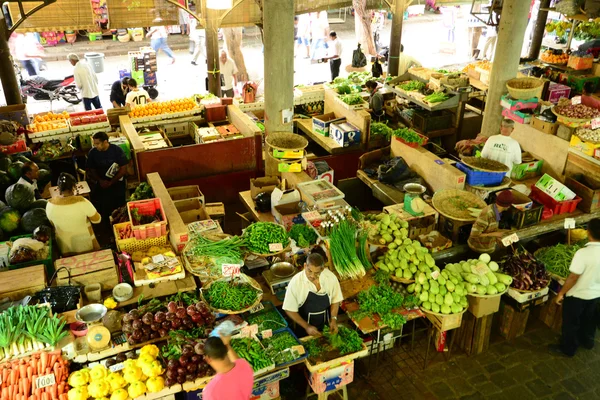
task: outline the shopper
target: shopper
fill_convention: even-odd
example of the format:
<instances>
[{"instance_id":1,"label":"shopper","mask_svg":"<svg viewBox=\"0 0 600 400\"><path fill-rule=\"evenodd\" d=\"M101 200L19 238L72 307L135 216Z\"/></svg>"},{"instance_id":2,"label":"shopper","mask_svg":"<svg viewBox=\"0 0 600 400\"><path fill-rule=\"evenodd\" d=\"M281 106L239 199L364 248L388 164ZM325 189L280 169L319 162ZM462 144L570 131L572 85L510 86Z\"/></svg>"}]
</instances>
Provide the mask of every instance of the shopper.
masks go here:
<instances>
[{"instance_id":1,"label":"shopper","mask_svg":"<svg viewBox=\"0 0 600 400\"><path fill-rule=\"evenodd\" d=\"M62 256L66 256L80 254L89 252L98 247L93 231L88 224L88 219L92 224L97 224L101 222L101 217L94 206L88 200L81 196L75 195L77 181L72 175L65 173L61 173L58 179L58 188L60 196L51 198L46 205L46 213L49 220L55 228L57 242Z\"/></svg>"},{"instance_id":2,"label":"shopper","mask_svg":"<svg viewBox=\"0 0 600 400\"><path fill-rule=\"evenodd\" d=\"M129 91L127 94L125 104L131 107L147 104L150 101L150 97L148 93L145 89L138 87L138 82L134 79L128 79L128 87Z\"/></svg>"},{"instance_id":3,"label":"shopper","mask_svg":"<svg viewBox=\"0 0 600 400\"><path fill-rule=\"evenodd\" d=\"M482 150L481 155L482 157L494 160L506 165L510 169L506 176L509 176L513 166L513 165L522 163L522 157L521 148L518 142L510 136L514 129L514 121L508 119L504 119L501 124L500 135L491 136L486 142Z\"/></svg>"},{"instance_id":4,"label":"shopper","mask_svg":"<svg viewBox=\"0 0 600 400\"><path fill-rule=\"evenodd\" d=\"M325 50L329 48L327 41L328 36L330 36L330 29L326 11L322 11L318 13L311 13L310 23L312 40L311 47L312 52L311 59L314 60L319 58L317 52L321 49L325 49Z\"/></svg>"},{"instance_id":5,"label":"shopper","mask_svg":"<svg viewBox=\"0 0 600 400\"><path fill-rule=\"evenodd\" d=\"M163 50L168 57L171 58L171 64L175 63L175 56L173 52L168 45L167 40L168 36L168 32L164 26L153 26L148 32L146 36L151 39L151 46L158 56L159 50Z\"/></svg>"},{"instance_id":6,"label":"shopper","mask_svg":"<svg viewBox=\"0 0 600 400\"><path fill-rule=\"evenodd\" d=\"M384 109L384 100L383 96L379 91L377 82L371 80L366 82L365 86L370 94L369 101L369 110L368 110L371 114L373 120L378 122L382 120L385 114Z\"/></svg>"},{"instance_id":7,"label":"shopper","mask_svg":"<svg viewBox=\"0 0 600 400\"><path fill-rule=\"evenodd\" d=\"M130 78L125 76L123 79L114 82L111 87L110 100L114 108L123 107L126 103L126 96L129 90L128 82Z\"/></svg>"},{"instance_id":8,"label":"shopper","mask_svg":"<svg viewBox=\"0 0 600 400\"><path fill-rule=\"evenodd\" d=\"M338 38L335 31L331 31L329 35L330 39L330 43L328 47L328 56L322 60L330 62L331 79L332 81L339 76L339 74L341 63L342 45Z\"/></svg>"},{"instance_id":9,"label":"shopper","mask_svg":"<svg viewBox=\"0 0 600 400\"><path fill-rule=\"evenodd\" d=\"M44 53L43 47L38 42L33 33L21 34L23 33L13 33L9 40L9 47L12 54L20 63L30 77L36 76L38 73L37 63L41 62L41 58Z\"/></svg>"},{"instance_id":10,"label":"shopper","mask_svg":"<svg viewBox=\"0 0 600 400\"><path fill-rule=\"evenodd\" d=\"M209 365L215 370L216 374L203 390L203 400L247 400L251 397L253 385L253 369L247 361L239 357L230 345L231 338L228 335L219 337L209 337L204 344L204 358Z\"/></svg>"},{"instance_id":11,"label":"shopper","mask_svg":"<svg viewBox=\"0 0 600 400\"><path fill-rule=\"evenodd\" d=\"M325 265L323 256L315 251L308 256L304 267L304 271L294 276L288 285L284 299L283 308L290 319L291 319L309 335L318 336L325 325L329 325L331 332L337 332L337 318L339 307L343 297L338 279Z\"/></svg>"},{"instance_id":12,"label":"shopper","mask_svg":"<svg viewBox=\"0 0 600 400\"><path fill-rule=\"evenodd\" d=\"M37 180L39 177L39 168L37 164L33 162L27 162L23 164L21 172L21 176L17 183L26 186L34 195L36 199L42 199L37 185Z\"/></svg>"},{"instance_id":13,"label":"shopper","mask_svg":"<svg viewBox=\"0 0 600 400\"><path fill-rule=\"evenodd\" d=\"M125 203L125 183L124 178L128 161L123 151L119 146L109 143L108 136L105 132L98 132L93 135L93 147L89 152L87 158L87 177L90 184L92 199L93 204L97 207L102 217L107 222L112 211L124 205Z\"/></svg>"},{"instance_id":14,"label":"shopper","mask_svg":"<svg viewBox=\"0 0 600 400\"><path fill-rule=\"evenodd\" d=\"M101 109L102 107L99 97L98 83L98 79L96 74L90 65L84 60L80 60L77 54L71 53L66 57L74 68L74 78L76 85L81 91L83 99L85 110L92 110L92 106L96 109Z\"/></svg>"},{"instance_id":15,"label":"shopper","mask_svg":"<svg viewBox=\"0 0 600 400\"><path fill-rule=\"evenodd\" d=\"M205 43L205 30L197 27L198 21L194 18L190 18L190 39L193 43L194 47L191 64L193 65L197 65L197 61L200 55L204 53Z\"/></svg>"},{"instance_id":16,"label":"shopper","mask_svg":"<svg viewBox=\"0 0 600 400\"><path fill-rule=\"evenodd\" d=\"M422 67L421 63L413 57L409 55L404 52L404 47L405 46L401 45L401 53L399 59L399 65L398 76L404 75L410 68L417 67Z\"/></svg>"},{"instance_id":17,"label":"shopper","mask_svg":"<svg viewBox=\"0 0 600 400\"><path fill-rule=\"evenodd\" d=\"M570 274L555 299L556 304L562 304L562 336L559 345L550 345L550 351L570 357L574 356L579 346L588 349L592 349L595 343L594 339L597 321L595 317L595 313L600 295L600 236L600 219L595 218L588 222L588 235L589 243L583 248L577 251L570 264Z\"/></svg>"},{"instance_id":18,"label":"shopper","mask_svg":"<svg viewBox=\"0 0 600 400\"><path fill-rule=\"evenodd\" d=\"M223 49L220 54L220 71L221 75L222 95L228 97L233 98L235 94L234 89L237 85L237 75L238 71L234 61L229 58L227 52Z\"/></svg>"},{"instance_id":19,"label":"shopper","mask_svg":"<svg viewBox=\"0 0 600 400\"><path fill-rule=\"evenodd\" d=\"M474 251L481 253L493 253L496 248L496 244L499 239L505 236L507 231L499 229L499 222L501 217L501 213L508 209L514 202L513 194L509 189L498 193L496 197L495 203L489 205L483 208L481 212L472 227L470 235L467 242L469 247Z\"/></svg>"},{"instance_id":20,"label":"shopper","mask_svg":"<svg viewBox=\"0 0 600 400\"><path fill-rule=\"evenodd\" d=\"M311 57L310 56L311 28L310 30L311 23L309 14L302 14L298 17L297 48L301 50L304 48L305 54L303 58L307 59Z\"/></svg>"},{"instance_id":21,"label":"shopper","mask_svg":"<svg viewBox=\"0 0 600 400\"><path fill-rule=\"evenodd\" d=\"M497 39L497 27L489 26L486 30L486 39L483 50L481 54L481 59L485 59L493 61L495 50Z\"/></svg>"}]
</instances>

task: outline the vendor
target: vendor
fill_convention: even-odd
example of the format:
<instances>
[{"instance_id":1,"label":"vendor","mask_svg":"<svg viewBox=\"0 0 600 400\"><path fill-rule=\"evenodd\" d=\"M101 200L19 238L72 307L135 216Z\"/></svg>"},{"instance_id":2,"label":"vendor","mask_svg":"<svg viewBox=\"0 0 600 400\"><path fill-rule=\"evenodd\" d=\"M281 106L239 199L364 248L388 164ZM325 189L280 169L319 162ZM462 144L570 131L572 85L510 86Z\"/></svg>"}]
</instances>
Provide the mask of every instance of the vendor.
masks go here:
<instances>
[{"instance_id":1,"label":"vendor","mask_svg":"<svg viewBox=\"0 0 600 400\"><path fill-rule=\"evenodd\" d=\"M509 208L514 203L513 195L510 190L505 190L497 194L495 203L484 207L477 219L473 225L468 241L469 247L474 251L481 253L493 253L496 248L496 242L506 234L506 230L499 230L499 224L501 213Z\"/></svg>"},{"instance_id":2,"label":"vendor","mask_svg":"<svg viewBox=\"0 0 600 400\"><path fill-rule=\"evenodd\" d=\"M365 83L368 92L370 93L369 102L369 111L372 116L372 120L379 122L383 119L384 115L384 100L383 96L379 91L377 82L370 80Z\"/></svg>"},{"instance_id":3,"label":"vendor","mask_svg":"<svg viewBox=\"0 0 600 400\"><path fill-rule=\"evenodd\" d=\"M110 96L110 100L114 108L124 107L126 102L126 95L128 94L129 90L128 82L130 78L125 77L121 80L116 81L112 84Z\"/></svg>"},{"instance_id":4,"label":"vendor","mask_svg":"<svg viewBox=\"0 0 600 400\"><path fill-rule=\"evenodd\" d=\"M33 193L36 199L42 199L37 185L37 180L39 177L39 168L37 164L33 162L27 162L23 164L21 177L17 183L25 186L30 189Z\"/></svg>"},{"instance_id":5,"label":"vendor","mask_svg":"<svg viewBox=\"0 0 600 400\"><path fill-rule=\"evenodd\" d=\"M75 195L76 186L77 182L73 176L67 173L61 173L58 179L58 188L60 196L51 198L46 205L46 213L49 220L55 228L57 241L60 251L63 256L80 254L89 252L98 247L93 231L88 224L88 218L92 224L97 224L101 222L101 217L98 213L93 205L84 197Z\"/></svg>"},{"instance_id":6,"label":"vendor","mask_svg":"<svg viewBox=\"0 0 600 400\"><path fill-rule=\"evenodd\" d=\"M508 119L504 119L501 124L500 135L491 136L486 142L482 150L481 157L497 161L505 165L509 168L508 175L510 175L513 165L522 163L522 155L521 148L518 142L510 136L514 129L514 121Z\"/></svg>"},{"instance_id":7,"label":"vendor","mask_svg":"<svg viewBox=\"0 0 600 400\"><path fill-rule=\"evenodd\" d=\"M340 304L343 298L339 282L334 274L325 267L324 259L320 254L313 252L307 258L303 271L295 275L288 285L283 305L283 309L294 322L305 330L309 336L320 336L319 332L328 324L331 332L337 332L337 317Z\"/></svg>"}]
</instances>

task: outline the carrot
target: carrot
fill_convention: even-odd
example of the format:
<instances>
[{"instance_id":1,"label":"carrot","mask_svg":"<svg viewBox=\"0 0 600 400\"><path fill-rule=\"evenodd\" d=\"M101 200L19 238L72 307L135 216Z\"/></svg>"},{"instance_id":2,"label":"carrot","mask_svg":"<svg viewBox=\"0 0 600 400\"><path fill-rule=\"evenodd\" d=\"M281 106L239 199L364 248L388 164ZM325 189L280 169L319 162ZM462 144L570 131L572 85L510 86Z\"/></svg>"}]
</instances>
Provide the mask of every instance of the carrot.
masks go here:
<instances>
[{"instance_id":1,"label":"carrot","mask_svg":"<svg viewBox=\"0 0 600 400\"><path fill-rule=\"evenodd\" d=\"M26 375L27 379L31 380L33 375L33 369L30 365L28 368L27 366L27 370Z\"/></svg>"},{"instance_id":2,"label":"carrot","mask_svg":"<svg viewBox=\"0 0 600 400\"><path fill-rule=\"evenodd\" d=\"M24 379L25 385L24 383L25 389L25 390L24 394L28 397L31 392L31 380L27 378Z\"/></svg>"},{"instance_id":3,"label":"carrot","mask_svg":"<svg viewBox=\"0 0 600 400\"><path fill-rule=\"evenodd\" d=\"M27 369L26 365L20 365L19 368L20 378L22 379L27 377Z\"/></svg>"},{"instance_id":4,"label":"carrot","mask_svg":"<svg viewBox=\"0 0 600 400\"><path fill-rule=\"evenodd\" d=\"M10 372L10 382L11 386L16 384L17 378L17 371L13 369Z\"/></svg>"},{"instance_id":5,"label":"carrot","mask_svg":"<svg viewBox=\"0 0 600 400\"><path fill-rule=\"evenodd\" d=\"M59 400L68 400L68 395L65 393L64 393L59 396Z\"/></svg>"},{"instance_id":6,"label":"carrot","mask_svg":"<svg viewBox=\"0 0 600 400\"><path fill-rule=\"evenodd\" d=\"M61 366L57 363L58 364L54 364L54 368L53 369L55 377L57 384L60 380L62 375L62 370Z\"/></svg>"},{"instance_id":7,"label":"carrot","mask_svg":"<svg viewBox=\"0 0 600 400\"><path fill-rule=\"evenodd\" d=\"M41 399L44 400L50 400L50 395L48 393L44 392L43 394L42 392L42 396Z\"/></svg>"},{"instance_id":8,"label":"carrot","mask_svg":"<svg viewBox=\"0 0 600 400\"><path fill-rule=\"evenodd\" d=\"M1 393L1 400L8 400L8 387L3 387Z\"/></svg>"},{"instance_id":9,"label":"carrot","mask_svg":"<svg viewBox=\"0 0 600 400\"><path fill-rule=\"evenodd\" d=\"M7 386L8 385L9 373L10 371L6 368L2 370L2 384Z\"/></svg>"},{"instance_id":10,"label":"carrot","mask_svg":"<svg viewBox=\"0 0 600 400\"><path fill-rule=\"evenodd\" d=\"M50 393L51 397L53 400L57 400L58 398L57 389L57 385L52 385L50 388Z\"/></svg>"},{"instance_id":11,"label":"carrot","mask_svg":"<svg viewBox=\"0 0 600 400\"><path fill-rule=\"evenodd\" d=\"M42 352L40 356L41 366L41 373L46 370L48 363L48 359L49 357L47 352Z\"/></svg>"}]
</instances>

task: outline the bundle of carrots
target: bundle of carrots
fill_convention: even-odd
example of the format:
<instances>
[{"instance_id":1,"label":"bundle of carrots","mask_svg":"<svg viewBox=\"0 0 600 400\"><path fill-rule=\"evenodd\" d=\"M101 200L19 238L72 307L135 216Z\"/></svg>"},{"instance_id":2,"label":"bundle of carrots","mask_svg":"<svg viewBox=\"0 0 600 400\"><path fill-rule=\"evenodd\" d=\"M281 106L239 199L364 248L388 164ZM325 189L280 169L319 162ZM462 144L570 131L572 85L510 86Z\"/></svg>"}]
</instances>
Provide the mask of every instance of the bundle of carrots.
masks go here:
<instances>
[{"instance_id":1,"label":"bundle of carrots","mask_svg":"<svg viewBox=\"0 0 600 400\"><path fill-rule=\"evenodd\" d=\"M67 380L69 373L67 362L62 358L60 350L49 352L43 352L35 353L28 357L1 364L0 368L2 380L1 385L0 400L68 400L67 392L68 392ZM53 374L55 379L55 384L42 388L36 388L36 384L37 378Z\"/></svg>"}]
</instances>

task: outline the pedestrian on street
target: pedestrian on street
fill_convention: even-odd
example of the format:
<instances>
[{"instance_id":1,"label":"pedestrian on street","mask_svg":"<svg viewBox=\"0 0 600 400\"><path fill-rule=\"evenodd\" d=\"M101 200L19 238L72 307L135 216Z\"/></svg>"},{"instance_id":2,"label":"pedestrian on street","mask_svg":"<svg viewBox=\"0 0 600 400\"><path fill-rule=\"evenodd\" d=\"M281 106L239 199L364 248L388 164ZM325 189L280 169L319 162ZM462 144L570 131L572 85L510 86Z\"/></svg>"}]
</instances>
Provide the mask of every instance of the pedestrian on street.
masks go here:
<instances>
[{"instance_id":1,"label":"pedestrian on street","mask_svg":"<svg viewBox=\"0 0 600 400\"><path fill-rule=\"evenodd\" d=\"M110 100L114 108L122 107L125 106L126 100L126 96L129 90L128 82L130 78L125 76L122 80L118 80L113 83L111 87Z\"/></svg>"},{"instance_id":2,"label":"pedestrian on street","mask_svg":"<svg viewBox=\"0 0 600 400\"><path fill-rule=\"evenodd\" d=\"M205 42L205 30L197 27L198 21L194 18L190 18L190 39L193 43L194 47L191 64L193 65L197 65L197 61L200 55L200 54L204 54Z\"/></svg>"},{"instance_id":3,"label":"pedestrian on street","mask_svg":"<svg viewBox=\"0 0 600 400\"><path fill-rule=\"evenodd\" d=\"M342 44L338 39L335 31L331 31L329 35L330 41L328 48L328 56L323 59L325 61L329 61L330 64L331 78L332 81L339 76L339 73L341 64Z\"/></svg>"},{"instance_id":4,"label":"pedestrian on street","mask_svg":"<svg viewBox=\"0 0 600 400\"><path fill-rule=\"evenodd\" d=\"M600 296L600 265L598 261L600 257L600 219L596 218L589 221L587 232L589 243L584 247L576 252L571 262L569 275L565 283L555 299L556 304L562 305L562 336L559 345L550 345L550 351L557 354L561 354L570 357L574 356L579 346L590 350L594 347L596 326L595 312Z\"/></svg>"},{"instance_id":5,"label":"pedestrian on street","mask_svg":"<svg viewBox=\"0 0 600 400\"><path fill-rule=\"evenodd\" d=\"M234 89L237 85L237 75L238 71L234 61L229 58L227 52L223 49L220 54L220 69L221 77L222 95L232 98L234 97Z\"/></svg>"},{"instance_id":6,"label":"pedestrian on street","mask_svg":"<svg viewBox=\"0 0 600 400\"><path fill-rule=\"evenodd\" d=\"M322 48L326 50L328 47L327 38L330 32L330 29L326 11L322 11L318 13L311 13L311 19L310 23L311 27L312 41L311 47L312 51L311 59L313 60L318 59L317 55L317 51Z\"/></svg>"},{"instance_id":7,"label":"pedestrian on street","mask_svg":"<svg viewBox=\"0 0 600 400\"><path fill-rule=\"evenodd\" d=\"M38 43L33 34L29 33L27 35L20 33L13 33L9 40L9 49L14 56L20 63L30 77L36 76L38 73L36 66L39 59L41 62L41 57L43 54L43 47Z\"/></svg>"},{"instance_id":8,"label":"pedestrian on street","mask_svg":"<svg viewBox=\"0 0 600 400\"><path fill-rule=\"evenodd\" d=\"M168 32L164 26L155 26L151 27L146 36L151 39L151 46L158 56L158 52L162 49L169 58L171 58L171 64L175 63L175 56L173 52L168 45L167 40L168 36Z\"/></svg>"},{"instance_id":9,"label":"pedestrian on street","mask_svg":"<svg viewBox=\"0 0 600 400\"><path fill-rule=\"evenodd\" d=\"M310 26L311 24L309 14L302 14L298 17L297 34L297 49L300 49L304 48L305 52L304 59L310 58L310 49L311 33Z\"/></svg>"},{"instance_id":10,"label":"pedestrian on street","mask_svg":"<svg viewBox=\"0 0 600 400\"><path fill-rule=\"evenodd\" d=\"M77 54L71 53L66 57L74 68L74 79L77 87L78 87L82 94L85 110L92 110L92 106L96 109L101 109L102 107L99 97L98 83L98 79L96 74L90 65L84 60L80 60Z\"/></svg>"}]
</instances>

